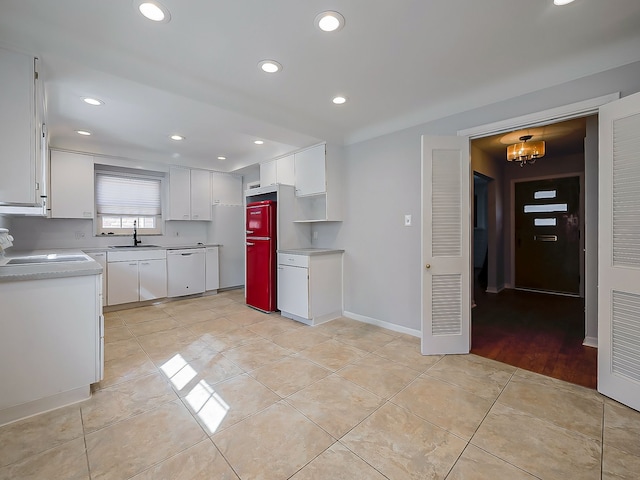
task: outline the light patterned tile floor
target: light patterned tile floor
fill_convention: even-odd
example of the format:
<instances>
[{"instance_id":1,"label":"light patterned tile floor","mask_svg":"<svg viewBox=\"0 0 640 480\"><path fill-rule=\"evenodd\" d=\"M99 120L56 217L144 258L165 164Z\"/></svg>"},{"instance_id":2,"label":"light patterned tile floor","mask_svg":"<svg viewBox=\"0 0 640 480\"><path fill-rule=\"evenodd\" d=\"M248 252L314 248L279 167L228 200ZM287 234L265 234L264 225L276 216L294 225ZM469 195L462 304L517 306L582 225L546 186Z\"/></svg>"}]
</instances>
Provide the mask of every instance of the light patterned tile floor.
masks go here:
<instances>
[{"instance_id":1,"label":"light patterned tile floor","mask_svg":"<svg viewBox=\"0 0 640 480\"><path fill-rule=\"evenodd\" d=\"M94 386L91 400L0 427L0 479L179 479L263 480L500 479L637 479L640 466L640 413L601 396L597 392L471 355L422 357L417 339L342 317L317 327L308 327L275 314L267 315L246 307L241 289L215 295L107 313L106 322L105 380Z\"/></svg>"}]
</instances>

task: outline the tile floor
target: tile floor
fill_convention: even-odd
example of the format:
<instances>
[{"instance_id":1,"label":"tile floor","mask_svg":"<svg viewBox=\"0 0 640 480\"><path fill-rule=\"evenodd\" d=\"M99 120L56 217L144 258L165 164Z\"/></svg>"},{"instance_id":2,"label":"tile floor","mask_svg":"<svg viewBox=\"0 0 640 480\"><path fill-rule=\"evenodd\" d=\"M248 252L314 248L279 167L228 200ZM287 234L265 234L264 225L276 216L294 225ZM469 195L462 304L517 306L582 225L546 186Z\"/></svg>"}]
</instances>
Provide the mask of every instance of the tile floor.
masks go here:
<instances>
[{"instance_id":1,"label":"tile floor","mask_svg":"<svg viewBox=\"0 0 640 480\"><path fill-rule=\"evenodd\" d=\"M106 314L105 377L88 401L0 427L0 479L264 479L269 480L346 479L640 479L640 414L585 388L535 374L473 355L421 357L417 339L344 318L311 328L273 314L267 315L245 307L241 290Z\"/></svg>"}]
</instances>

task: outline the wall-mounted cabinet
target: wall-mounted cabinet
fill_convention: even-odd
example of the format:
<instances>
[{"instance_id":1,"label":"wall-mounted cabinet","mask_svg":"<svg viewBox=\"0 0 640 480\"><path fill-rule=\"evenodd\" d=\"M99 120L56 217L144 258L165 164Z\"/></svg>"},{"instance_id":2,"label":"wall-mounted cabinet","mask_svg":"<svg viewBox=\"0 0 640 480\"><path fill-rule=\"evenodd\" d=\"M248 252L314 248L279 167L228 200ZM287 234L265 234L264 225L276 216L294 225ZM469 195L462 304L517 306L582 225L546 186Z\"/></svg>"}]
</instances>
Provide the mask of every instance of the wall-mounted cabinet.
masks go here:
<instances>
[{"instance_id":1,"label":"wall-mounted cabinet","mask_svg":"<svg viewBox=\"0 0 640 480\"><path fill-rule=\"evenodd\" d=\"M243 205L242 182L242 177L235 175L216 172L211 172L211 199L213 205Z\"/></svg>"},{"instance_id":2,"label":"wall-mounted cabinet","mask_svg":"<svg viewBox=\"0 0 640 480\"><path fill-rule=\"evenodd\" d=\"M295 222L307 222L340 221L342 217L341 198L341 165L339 152L324 144L320 144L295 153L295 218Z\"/></svg>"},{"instance_id":3,"label":"wall-mounted cabinet","mask_svg":"<svg viewBox=\"0 0 640 480\"><path fill-rule=\"evenodd\" d=\"M279 184L290 185L294 185L295 181L294 166L294 155L292 154L287 156L261 163L260 166L260 183L261 187Z\"/></svg>"},{"instance_id":4,"label":"wall-mounted cabinet","mask_svg":"<svg viewBox=\"0 0 640 480\"><path fill-rule=\"evenodd\" d=\"M47 180L46 175L48 167L46 145L46 137L43 118L44 106L41 82L38 78L37 58L0 48L0 146L0 203L0 213L34 214L45 215L45 209Z\"/></svg>"},{"instance_id":5,"label":"wall-mounted cabinet","mask_svg":"<svg viewBox=\"0 0 640 480\"><path fill-rule=\"evenodd\" d=\"M199 170L180 167L170 167L169 178L169 209L168 220L211 220L211 172L206 170Z\"/></svg>"},{"instance_id":6,"label":"wall-mounted cabinet","mask_svg":"<svg viewBox=\"0 0 640 480\"><path fill-rule=\"evenodd\" d=\"M93 219L95 202L94 193L94 156L52 150L50 161L50 205L52 218L62 218Z\"/></svg>"}]
</instances>

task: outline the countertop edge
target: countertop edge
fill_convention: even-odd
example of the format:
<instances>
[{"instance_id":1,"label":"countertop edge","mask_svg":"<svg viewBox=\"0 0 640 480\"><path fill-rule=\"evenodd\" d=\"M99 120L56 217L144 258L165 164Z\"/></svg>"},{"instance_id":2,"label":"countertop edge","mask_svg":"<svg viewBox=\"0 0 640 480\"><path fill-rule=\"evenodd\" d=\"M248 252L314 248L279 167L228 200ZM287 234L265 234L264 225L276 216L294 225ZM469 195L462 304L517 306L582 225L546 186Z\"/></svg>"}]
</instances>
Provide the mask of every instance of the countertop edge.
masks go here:
<instances>
[{"instance_id":1,"label":"countertop edge","mask_svg":"<svg viewBox=\"0 0 640 480\"><path fill-rule=\"evenodd\" d=\"M277 250L277 253L288 254L293 255L314 256L319 255L338 254L346 252L342 249L319 249L281 249Z\"/></svg>"}]
</instances>

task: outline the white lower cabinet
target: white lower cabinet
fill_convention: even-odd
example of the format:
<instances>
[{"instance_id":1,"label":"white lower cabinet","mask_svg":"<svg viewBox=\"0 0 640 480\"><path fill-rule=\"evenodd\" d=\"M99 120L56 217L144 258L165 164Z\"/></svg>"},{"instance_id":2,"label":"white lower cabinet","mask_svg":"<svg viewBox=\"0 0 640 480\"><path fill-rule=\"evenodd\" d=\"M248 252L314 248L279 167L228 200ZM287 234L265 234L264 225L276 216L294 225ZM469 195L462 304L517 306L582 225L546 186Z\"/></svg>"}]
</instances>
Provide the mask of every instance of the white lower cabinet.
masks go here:
<instances>
[{"instance_id":1,"label":"white lower cabinet","mask_svg":"<svg viewBox=\"0 0 640 480\"><path fill-rule=\"evenodd\" d=\"M279 252L278 256L277 285L278 283L277 304L282 316L296 320L309 325L316 325L341 316L342 312L342 250L316 250L310 249L298 254L295 250Z\"/></svg>"},{"instance_id":2,"label":"white lower cabinet","mask_svg":"<svg viewBox=\"0 0 640 480\"><path fill-rule=\"evenodd\" d=\"M0 303L2 310L0 317L0 383L2 390L0 397L0 425L87 399L91 396L90 385L103 379L103 335L104 327L100 292L101 286L101 274L6 282L0 282Z\"/></svg>"},{"instance_id":3,"label":"white lower cabinet","mask_svg":"<svg viewBox=\"0 0 640 480\"><path fill-rule=\"evenodd\" d=\"M102 304L103 306L107 305L107 251L89 251L84 253L86 254L101 265L103 269L102 280Z\"/></svg>"},{"instance_id":4,"label":"white lower cabinet","mask_svg":"<svg viewBox=\"0 0 640 480\"><path fill-rule=\"evenodd\" d=\"M151 300L159 298L163 298L167 296L167 268L165 259L156 259L152 260L138 261L139 297L139 301Z\"/></svg>"},{"instance_id":5,"label":"white lower cabinet","mask_svg":"<svg viewBox=\"0 0 640 480\"><path fill-rule=\"evenodd\" d=\"M107 305L116 305L163 298L167 296L167 283L166 250L128 250L113 252L107 252Z\"/></svg>"}]
</instances>

